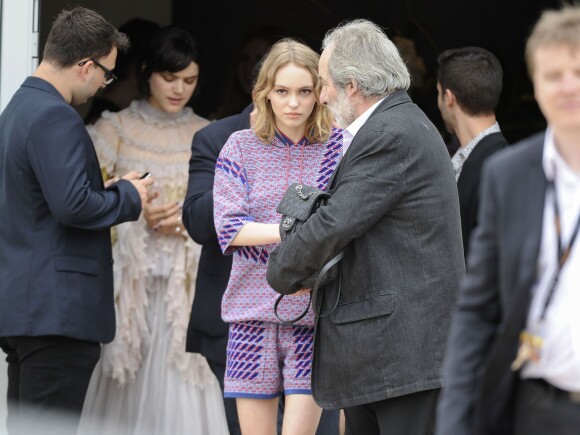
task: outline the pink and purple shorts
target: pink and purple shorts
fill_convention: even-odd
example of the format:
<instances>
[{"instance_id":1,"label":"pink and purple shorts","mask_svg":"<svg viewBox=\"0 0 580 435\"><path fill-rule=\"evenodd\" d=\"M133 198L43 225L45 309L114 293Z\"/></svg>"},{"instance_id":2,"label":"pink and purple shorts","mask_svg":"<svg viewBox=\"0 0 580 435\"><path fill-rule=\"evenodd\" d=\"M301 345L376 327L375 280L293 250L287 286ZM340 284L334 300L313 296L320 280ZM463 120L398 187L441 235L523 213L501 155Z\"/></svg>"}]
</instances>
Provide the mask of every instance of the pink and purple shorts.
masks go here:
<instances>
[{"instance_id":1,"label":"pink and purple shorts","mask_svg":"<svg viewBox=\"0 0 580 435\"><path fill-rule=\"evenodd\" d=\"M288 325L259 321L251 321L230 324L227 351L227 360L224 384L224 396L231 398L247 398L270 399L285 394L311 394L311 368L313 348L314 328L306 326Z\"/></svg>"}]
</instances>

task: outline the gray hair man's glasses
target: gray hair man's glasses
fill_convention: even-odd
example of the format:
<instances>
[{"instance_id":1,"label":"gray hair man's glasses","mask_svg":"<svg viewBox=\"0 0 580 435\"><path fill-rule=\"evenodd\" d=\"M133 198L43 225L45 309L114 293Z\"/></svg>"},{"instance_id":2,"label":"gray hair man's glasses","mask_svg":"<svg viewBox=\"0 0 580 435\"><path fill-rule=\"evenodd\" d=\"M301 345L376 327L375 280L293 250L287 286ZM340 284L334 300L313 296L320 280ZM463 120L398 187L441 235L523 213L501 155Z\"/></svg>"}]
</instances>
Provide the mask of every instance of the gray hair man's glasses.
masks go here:
<instances>
[{"instance_id":1,"label":"gray hair man's glasses","mask_svg":"<svg viewBox=\"0 0 580 435\"><path fill-rule=\"evenodd\" d=\"M79 66L84 66L87 62L91 61L105 72L105 80L103 84L108 85L116 79L117 79L113 72L94 59L90 59L84 60L77 64Z\"/></svg>"}]
</instances>

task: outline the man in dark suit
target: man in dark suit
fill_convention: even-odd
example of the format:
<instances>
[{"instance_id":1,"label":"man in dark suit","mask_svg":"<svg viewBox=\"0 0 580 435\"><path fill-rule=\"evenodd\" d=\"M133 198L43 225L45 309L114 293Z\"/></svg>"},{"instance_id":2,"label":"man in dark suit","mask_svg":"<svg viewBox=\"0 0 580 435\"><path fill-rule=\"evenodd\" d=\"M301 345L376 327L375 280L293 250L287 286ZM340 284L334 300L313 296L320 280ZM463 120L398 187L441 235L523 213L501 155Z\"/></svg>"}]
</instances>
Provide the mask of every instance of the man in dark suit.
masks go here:
<instances>
[{"instance_id":1,"label":"man in dark suit","mask_svg":"<svg viewBox=\"0 0 580 435\"><path fill-rule=\"evenodd\" d=\"M196 133L192 143L192 154L190 159L188 189L183 208L183 223L193 240L202 246L196 282L196 292L187 333L186 351L197 352L204 355L223 389L226 359L226 350L229 325L221 320L221 301L230 276L232 257L223 255L218 243L213 217L213 186L216 162L222 148L232 133L250 127L250 115L253 106L248 106L242 113L228 117L210 124ZM224 398L224 402L230 435L240 434L235 399Z\"/></svg>"},{"instance_id":2,"label":"man in dark suit","mask_svg":"<svg viewBox=\"0 0 580 435\"><path fill-rule=\"evenodd\" d=\"M477 215L479 199L479 184L481 169L485 160L495 152L508 145L501 132L494 113L502 90L502 68L497 58L487 50L477 47L466 47L447 50L438 57L439 68L437 85L439 110L449 133L456 135L461 146L454 155L452 161L458 186L464 253L467 257L470 235L477 224Z\"/></svg>"},{"instance_id":3,"label":"man in dark suit","mask_svg":"<svg viewBox=\"0 0 580 435\"><path fill-rule=\"evenodd\" d=\"M100 343L113 340L115 327L110 226L138 218L147 195L146 187L152 180L138 180L138 173L131 173L104 186L93 145L80 116L70 105L83 103L99 89L112 81L117 51L126 47L128 39L99 15L83 7L60 13L53 26L46 44L43 60L31 78L27 78L0 116L0 346L8 356L8 427L11 433L45 433L52 427L43 420L50 411L61 411L67 414L67 426L58 428L59 433L74 433L92 371L100 355Z\"/></svg>"},{"instance_id":4,"label":"man in dark suit","mask_svg":"<svg viewBox=\"0 0 580 435\"><path fill-rule=\"evenodd\" d=\"M330 183L331 198L297 232L288 236L270 256L267 277L273 288L282 293L302 293L305 281L320 271L323 265L342 251L344 256L339 265L340 277L324 287L320 311L329 312L338 298L338 305L331 313L317 321L312 378L313 395L318 404L326 408L344 408L348 434L429 434L433 431L435 406L440 386L440 371L450 315L464 270L457 188L446 148L437 130L406 93L410 83L409 73L396 48L379 27L366 20L357 20L334 29L326 35L318 70L323 84L321 102L328 104L345 130L345 154Z\"/></svg>"},{"instance_id":5,"label":"man in dark suit","mask_svg":"<svg viewBox=\"0 0 580 435\"><path fill-rule=\"evenodd\" d=\"M548 123L548 129L491 157L484 165L479 220L470 248L468 272L459 294L458 309L453 318L444 371L444 386L438 412L437 433L441 435L503 435L578 434L580 426L580 321L579 314L580 251L578 237L580 219L580 6L568 6L561 10L544 12L527 42L526 57L536 99Z\"/></svg>"}]
</instances>

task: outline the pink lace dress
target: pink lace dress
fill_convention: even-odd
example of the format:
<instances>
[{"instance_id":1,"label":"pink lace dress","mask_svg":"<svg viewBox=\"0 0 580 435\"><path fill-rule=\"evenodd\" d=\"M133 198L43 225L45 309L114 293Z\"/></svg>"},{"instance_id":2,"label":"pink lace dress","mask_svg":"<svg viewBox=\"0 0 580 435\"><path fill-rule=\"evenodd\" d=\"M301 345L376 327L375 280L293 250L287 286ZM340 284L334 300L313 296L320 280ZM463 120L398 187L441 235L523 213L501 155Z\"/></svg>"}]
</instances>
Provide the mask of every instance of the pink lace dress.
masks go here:
<instances>
[{"instance_id":1,"label":"pink lace dress","mask_svg":"<svg viewBox=\"0 0 580 435\"><path fill-rule=\"evenodd\" d=\"M185 353L185 339L195 288L195 280L201 247L183 235L161 235L150 229L142 216L138 221L118 225L112 233L113 247L117 328L115 341L102 346L102 355L91 380L79 429L79 434L215 434L228 434L221 392L218 382L202 355ZM120 176L131 170L151 172L156 180L155 188L161 193L156 202L162 204L171 201L182 202L186 193L188 178L188 164L193 133L209 123L188 108L175 115L153 109L146 101L134 101L130 107L118 113L105 112L97 123L89 128L102 168L110 176Z\"/></svg>"}]
</instances>

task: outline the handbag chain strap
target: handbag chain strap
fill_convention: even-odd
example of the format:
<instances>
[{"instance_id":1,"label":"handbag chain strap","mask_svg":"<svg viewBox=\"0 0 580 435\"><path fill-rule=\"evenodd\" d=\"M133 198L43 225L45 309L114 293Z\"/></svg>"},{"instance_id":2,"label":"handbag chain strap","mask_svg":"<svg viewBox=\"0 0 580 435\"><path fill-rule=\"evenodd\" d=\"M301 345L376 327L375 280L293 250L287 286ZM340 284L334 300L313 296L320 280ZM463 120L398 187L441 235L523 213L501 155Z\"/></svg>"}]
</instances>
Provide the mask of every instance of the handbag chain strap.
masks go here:
<instances>
[{"instance_id":1,"label":"handbag chain strap","mask_svg":"<svg viewBox=\"0 0 580 435\"><path fill-rule=\"evenodd\" d=\"M307 200L317 192L312 192L308 194L304 194L302 191L303 186L301 184L297 184L295 188L296 191L298 196L299 197L304 200Z\"/></svg>"},{"instance_id":2,"label":"handbag chain strap","mask_svg":"<svg viewBox=\"0 0 580 435\"><path fill-rule=\"evenodd\" d=\"M296 317L291 319L282 319L278 312L278 307L285 295L280 295L276 300L274 306L274 312L278 320L283 324L294 324L306 316L312 303L313 307L313 310L316 317L321 318L328 316L336 309L341 295L341 276L340 267L338 270L338 290L336 298L332 306L328 312L324 313L317 312L314 305L317 299L317 296L320 285L326 273L344 257L344 252L341 252L328 262L324 266L321 270L316 279L313 287L309 295L309 300L307 305L303 312Z\"/></svg>"}]
</instances>

